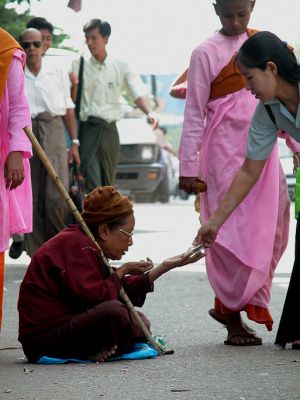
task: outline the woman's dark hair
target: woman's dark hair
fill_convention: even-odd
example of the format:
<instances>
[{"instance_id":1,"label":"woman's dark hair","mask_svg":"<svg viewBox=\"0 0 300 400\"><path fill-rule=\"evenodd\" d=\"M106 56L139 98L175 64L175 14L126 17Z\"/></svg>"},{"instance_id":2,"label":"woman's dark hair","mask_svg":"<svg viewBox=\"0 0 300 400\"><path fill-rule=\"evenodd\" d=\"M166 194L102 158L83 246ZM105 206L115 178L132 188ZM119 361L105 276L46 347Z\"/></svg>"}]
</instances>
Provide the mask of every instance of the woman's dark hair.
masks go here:
<instances>
[{"instance_id":1,"label":"woman's dark hair","mask_svg":"<svg viewBox=\"0 0 300 400\"><path fill-rule=\"evenodd\" d=\"M48 30L51 34L52 36L54 28L52 24L44 18L42 17L33 17L27 22L26 27L29 28L34 28L38 30L45 29L43 30Z\"/></svg>"},{"instance_id":2,"label":"woman's dark hair","mask_svg":"<svg viewBox=\"0 0 300 400\"><path fill-rule=\"evenodd\" d=\"M300 66L297 61L296 57L292 50L288 47L287 43L278 38L275 34L267 31L261 31L252 36L243 44L238 53L236 59L236 65L241 64L248 68L256 68L265 70L268 62L273 62L278 67L278 72L283 79L293 83L300 81Z\"/></svg>"},{"instance_id":3,"label":"woman's dark hair","mask_svg":"<svg viewBox=\"0 0 300 400\"><path fill-rule=\"evenodd\" d=\"M109 37L111 33L111 27L109 23L105 21L103 21L99 19L92 19L84 25L83 30L84 33L86 33L90 30L93 29L98 28L101 35L101 36L105 37Z\"/></svg>"}]
</instances>

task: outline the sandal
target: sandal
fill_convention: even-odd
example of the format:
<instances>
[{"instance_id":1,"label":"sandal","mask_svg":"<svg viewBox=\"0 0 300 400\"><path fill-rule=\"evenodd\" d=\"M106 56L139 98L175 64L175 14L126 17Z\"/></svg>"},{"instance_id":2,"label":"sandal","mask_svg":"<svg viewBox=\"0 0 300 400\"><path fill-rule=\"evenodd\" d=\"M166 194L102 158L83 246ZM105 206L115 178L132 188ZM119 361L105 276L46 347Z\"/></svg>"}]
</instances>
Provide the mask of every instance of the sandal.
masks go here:
<instances>
[{"instance_id":1,"label":"sandal","mask_svg":"<svg viewBox=\"0 0 300 400\"><path fill-rule=\"evenodd\" d=\"M228 339L224 341L225 346L226 345L239 346L253 346L262 345L262 339L256 336L251 335L247 335L239 333L240 334L236 333L238 334L234 334L228 337ZM251 339L251 341L244 340L246 341L239 343L238 343L233 340L235 338L239 338Z\"/></svg>"}]
</instances>

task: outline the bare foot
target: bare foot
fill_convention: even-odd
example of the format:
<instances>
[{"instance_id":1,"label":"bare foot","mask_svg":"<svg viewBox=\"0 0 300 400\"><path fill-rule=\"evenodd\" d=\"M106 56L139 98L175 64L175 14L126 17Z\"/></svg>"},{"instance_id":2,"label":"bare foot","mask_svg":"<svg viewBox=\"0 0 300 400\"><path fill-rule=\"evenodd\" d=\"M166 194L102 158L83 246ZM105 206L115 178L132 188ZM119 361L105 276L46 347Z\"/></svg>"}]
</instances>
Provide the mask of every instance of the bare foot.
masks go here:
<instances>
[{"instance_id":1,"label":"bare foot","mask_svg":"<svg viewBox=\"0 0 300 400\"><path fill-rule=\"evenodd\" d=\"M218 322L226 327L227 323L227 317L221 314L215 309L210 309L208 312L210 316ZM254 329L253 329L249 326L241 319L243 327L251 334L256 335L256 333Z\"/></svg>"},{"instance_id":2,"label":"bare foot","mask_svg":"<svg viewBox=\"0 0 300 400\"><path fill-rule=\"evenodd\" d=\"M117 348L117 344L110 349L105 349L99 352L94 355L89 357L88 359L92 361L101 363L105 362L109 358L115 354Z\"/></svg>"},{"instance_id":3,"label":"bare foot","mask_svg":"<svg viewBox=\"0 0 300 400\"><path fill-rule=\"evenodd\" d=\"M228 345L239 346L245 346L262 345L262 339L256 336L256 334L248 331L245 327L242 320L239 312L235 313L228 314L227 319L227 326L228 335L227 340L224 341L224 344Z\"/></svg>"}]
</instances>

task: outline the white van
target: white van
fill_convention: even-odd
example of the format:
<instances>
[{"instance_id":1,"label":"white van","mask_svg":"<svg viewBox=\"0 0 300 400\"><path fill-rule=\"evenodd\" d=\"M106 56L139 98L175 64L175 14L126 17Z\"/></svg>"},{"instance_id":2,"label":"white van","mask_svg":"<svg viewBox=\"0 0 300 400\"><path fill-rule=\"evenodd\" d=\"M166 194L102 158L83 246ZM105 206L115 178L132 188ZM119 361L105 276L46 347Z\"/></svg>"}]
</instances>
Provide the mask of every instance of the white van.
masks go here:
<instances>
[{"instance_id":1,"label":"white van","mask_svg":"<svg viewBox=\"0 0 300 400\"><path fill-rule=\"evenodd\" d=\"M124 118L117 122L120 139L120 150L119 161L117 166L116 183L116 188L137 202L153 202L157 201L164 202L169 202L169 186L168 165L163 153L156 141L156 136L151 127L147 122L145 118Z\"/></svg>"}]
</instances>

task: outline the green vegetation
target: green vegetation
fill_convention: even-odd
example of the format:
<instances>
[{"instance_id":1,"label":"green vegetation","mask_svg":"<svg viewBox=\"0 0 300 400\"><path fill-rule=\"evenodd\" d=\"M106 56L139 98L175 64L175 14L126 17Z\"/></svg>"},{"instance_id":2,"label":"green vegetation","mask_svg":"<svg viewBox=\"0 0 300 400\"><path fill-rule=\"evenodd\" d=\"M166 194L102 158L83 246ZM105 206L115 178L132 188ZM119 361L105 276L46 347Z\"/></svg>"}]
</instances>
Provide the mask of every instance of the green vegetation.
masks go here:
<instances>
[{"instance_id":1,"label":"green vegetation","mask_svg":"<svg viewBox=\"0 0 300 400\"><path fill-rule=\"evenodd\" d=\"M26 24L29 19L34 16L30 13L30 0L22 1L24 0L0 0L0 26L8 32L17 40L19 40L19 36L22 31L26 28ZM56 47L67 48L60 45L62 42L70 36L64 34L60 28L55 27L53 38L53 47ZM28 3L28 7L24 13L18 14L15 7L23 3Z\"/></svg>"}]
</instances>

